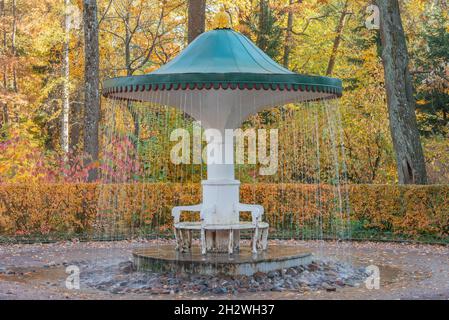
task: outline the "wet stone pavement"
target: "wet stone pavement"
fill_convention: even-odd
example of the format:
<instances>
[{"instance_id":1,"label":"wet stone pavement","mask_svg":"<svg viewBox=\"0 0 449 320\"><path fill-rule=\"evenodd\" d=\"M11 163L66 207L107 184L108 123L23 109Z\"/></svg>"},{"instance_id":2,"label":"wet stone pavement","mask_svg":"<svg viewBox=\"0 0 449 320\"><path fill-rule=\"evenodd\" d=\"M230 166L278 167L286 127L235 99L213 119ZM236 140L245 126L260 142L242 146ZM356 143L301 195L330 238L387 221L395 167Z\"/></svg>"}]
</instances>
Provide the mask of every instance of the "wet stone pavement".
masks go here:
<instances>
[{"instance_id":1,"label":"wet stone pavement","mask_svg":"<svg viewBox=\"0 0 449 320\"><path fill-rule=\"evenodd\" d=\"M449 299L449 247L388 243L353 243L348 247L335 242L303 241L271 241L271 244L301 246L314 252L314 261L306 267L299 267L280 270L267 273L257 273L252 276L206 276L168 273L149 273L137 272L130 261L133 249L171 244L170 241L161 240L141 241L97 242L88 243L66 242L50 244L15 245L0 245L0 299ZM380 273L380 288L372 290L366 286L365 281L367 277L366 266L378 266ZM79 289L68 289L66 282L73 267L79 271Z\"/></svg>"}]
</instances>

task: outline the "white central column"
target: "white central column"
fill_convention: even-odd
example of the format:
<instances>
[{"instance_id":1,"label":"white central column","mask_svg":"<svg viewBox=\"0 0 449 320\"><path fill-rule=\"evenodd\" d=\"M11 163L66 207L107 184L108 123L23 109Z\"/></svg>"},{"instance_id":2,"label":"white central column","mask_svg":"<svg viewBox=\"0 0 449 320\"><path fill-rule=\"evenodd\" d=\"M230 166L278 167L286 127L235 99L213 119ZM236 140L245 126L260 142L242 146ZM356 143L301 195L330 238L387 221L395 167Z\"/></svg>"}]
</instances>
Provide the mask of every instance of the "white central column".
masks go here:
<instances>
[{"instance_id":1,"label":"white central column","mask_svg":"<svg viewBox=\"0 0 449 320\"><path fill-rule=\"evenodd\" d=\"M234 180L234 164L207 164L207 176L208 180Z\"/></svg>"},{"instance_id":2,"label":"white central column","mask_svg":"<svg viewBox=\"0 0 449 320\"><path fill-rule=\"evenodd\" d=\"M208 142L207 149L207 174L208 180L234 180L234 141L233 130L217 130L213 129L213 130L206 132L206 138Z\"/></svg>"},{"instance_id":3,"label":"white central column","mask_svg":"<svg viewBox=\"0 0 449 320\"><path fill-rule=\"evenodd\" d=\"M205 216L205 223L209 225L218 224L235 224L239 223L239 216L238 212L234 212L235 205L239 203L239 190L240 182L235 180L234 171L234 138L232 129L225 133L225 130L212 130L213 135L212 139L206 131L206 137L208 142L207 149L207 174L208 180L202 181L203 189L203 204L204 208L214 208L216 212Z\"/></svg>"}]
</instances>

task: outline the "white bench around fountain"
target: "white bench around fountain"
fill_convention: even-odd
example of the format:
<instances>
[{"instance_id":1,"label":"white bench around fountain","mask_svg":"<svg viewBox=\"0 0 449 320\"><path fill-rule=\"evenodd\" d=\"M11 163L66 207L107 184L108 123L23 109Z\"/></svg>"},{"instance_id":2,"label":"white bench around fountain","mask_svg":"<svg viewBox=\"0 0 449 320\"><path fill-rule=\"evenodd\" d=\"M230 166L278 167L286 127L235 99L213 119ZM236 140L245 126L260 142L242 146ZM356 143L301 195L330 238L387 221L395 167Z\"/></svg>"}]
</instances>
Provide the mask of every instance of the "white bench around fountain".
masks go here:
<instances>
[{"instance_id":1,"label":"white bench around fountain","mask_svg":"<svg viewBox=\"0 0 449 320\"><path fill-rule=\"evenodd\" d=\"M239 193L240 181L234 179L234 173L233 154L228 157L229 164L224 163L226 150L233 153L233 139L228 141L211 142L208 146L208 163L207 168L208 180L202 181L202 203L197 205L173 207L172 214L174 221L174 230L176 242L176 250L183 252L190 251L193 231L200 231L201 254L205 254L210 252L232 254L240 250L240 232L244 230L252 231L251 249L253 253L267 249L268 223L262 221L264 210L261 205L242 204L239 200ZM200 221L196 222L189 221L185 222L180 221L182 211L200 212ZM251 212L251 222L240 221L240 212ZM223 150L221 159L213 158L213 150Z\"/></svg>"}]
</instances>

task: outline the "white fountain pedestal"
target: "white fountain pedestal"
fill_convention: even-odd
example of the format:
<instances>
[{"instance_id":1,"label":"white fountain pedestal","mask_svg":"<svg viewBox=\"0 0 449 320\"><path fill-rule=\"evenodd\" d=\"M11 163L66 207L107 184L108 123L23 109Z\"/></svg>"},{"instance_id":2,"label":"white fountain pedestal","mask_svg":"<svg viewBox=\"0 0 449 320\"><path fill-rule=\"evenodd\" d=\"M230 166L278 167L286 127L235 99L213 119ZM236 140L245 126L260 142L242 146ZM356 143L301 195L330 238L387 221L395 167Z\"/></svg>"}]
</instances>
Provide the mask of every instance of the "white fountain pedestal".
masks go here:
<instances>
[{"instance_id":1,"label":"white fountain pedestal","mask_svg":"<svg viewBox=\"0 0 449 320\"><path fill-rule=\"evenodd\" d=\"M240 223L239 214L235 207L239 202L239 193L240 181L236 180L217 179L215 180L206 180L202 181L203 199L202 207L207 208L203 218L204 227L207 227L204 232L206 252L228 252L232 244L232 251L239 251L240 230L235 228ZM232 235L228 234L233 226L236 230L232 231Z\"/></svg>"},{"instance_id":2,"label":"white fountain pedestal","mask_svg":"<svg viewBox=\"0 0 449 320\"><path fill-rule=\"evenodd\" d=\"M241 230L252 230L252 253L267 249L268 224L261 221L264 211L262 206L258 205L242 204L239 200L239 193L240 181L234 179L233 146L233 139L225 142L218 141L209 143L208 148L207 180L202 181L202 197L203 201L200 205L173 207L172 212L174 219L174 230L177 243L177 249L181 251L187 251L191 249L192 231L200 231L201 243L201 251L204 255L209 252L220 253L233 253L239 250L240 234ZM200 222L181 222L181 211L200 211ZM240 212L251 212L251 221L240 221ZM218 159L213 154L212 150L223 150ZM232 156L225 159L225 150L231 150Z\"/></svg>"}]
</instances>

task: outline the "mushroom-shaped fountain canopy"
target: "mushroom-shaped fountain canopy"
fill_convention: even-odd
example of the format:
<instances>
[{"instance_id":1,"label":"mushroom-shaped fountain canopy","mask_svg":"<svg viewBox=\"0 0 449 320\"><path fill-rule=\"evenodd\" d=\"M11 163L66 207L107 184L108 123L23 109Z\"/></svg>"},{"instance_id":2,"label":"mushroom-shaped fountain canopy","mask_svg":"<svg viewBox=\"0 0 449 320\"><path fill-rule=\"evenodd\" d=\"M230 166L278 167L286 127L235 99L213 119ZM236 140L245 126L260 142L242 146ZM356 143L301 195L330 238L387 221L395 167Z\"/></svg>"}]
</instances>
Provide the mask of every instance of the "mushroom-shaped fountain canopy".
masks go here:
<instances>
[{"instance_id":1,"label":"mushroom-shaped fountain canopy","mask_svg":"<svg viewBox=\"0 0 449 320\"><path fill-rule=\"evenodd\" d=\"M191 43L174 59L157 70L145 75L122 77L105 80L103 87L104 96L112 98L139 101L146 101L158 104L163 104L179 108L202 122L203 127L222 129L238 127L248 116L266 108L292 102L298 102L337 98L343 93L341 80L328 77L301 75L288 70L275 62L245 36L228 28L212 30L200 35Z\"/></svg>"}]
</instances>

